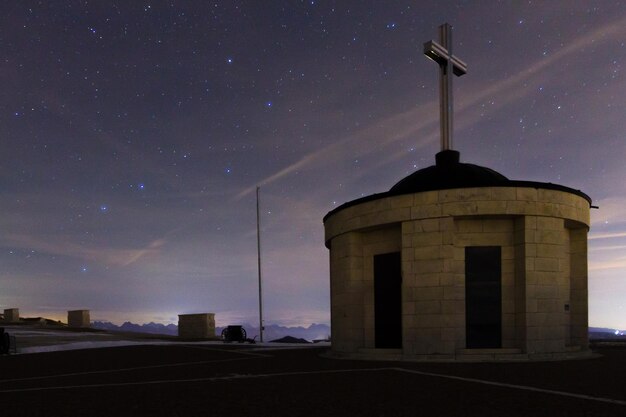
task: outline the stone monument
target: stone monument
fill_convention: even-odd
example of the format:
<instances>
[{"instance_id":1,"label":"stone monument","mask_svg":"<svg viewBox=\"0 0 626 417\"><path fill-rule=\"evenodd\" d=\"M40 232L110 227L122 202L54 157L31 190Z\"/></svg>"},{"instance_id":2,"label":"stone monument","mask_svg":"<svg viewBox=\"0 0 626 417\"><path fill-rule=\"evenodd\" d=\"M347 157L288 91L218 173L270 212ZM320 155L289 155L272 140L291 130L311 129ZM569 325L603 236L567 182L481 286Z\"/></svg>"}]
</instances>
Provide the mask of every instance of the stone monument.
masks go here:
<instances>
[{"instance_id":1,"label":"stone monument","mask_svg":"<svg viewBox=\"0 0 626 417\"><path fill-rule=\"evenodd\" d=\"M91 327L90 320L90 310L73 310L67 312L68 318L67 317L68 323L68 327L75 328L87 328Z\"/></svg>"},{"instance_id":2,"label":"stone monument","mask_svg":"<svg viewBox=\"0 0 626 417\"><path fill-rule=\"evenodd\" d=\"M589 230L591 199L581 191L550 183L511 180L488 168L461 162L459 152L450 149L452 135L451 78L466 73L466 65L451 53L451 27L442 25L441 45L432 41L424 45L424 53L440 65L442 150L436 156L436 164L417 171L395 184L390 190L348 202L324 216L325 242L330 254L332 357L412 360L503 360L558 359L588 355L587 256L587 234Z\"/></svg>"},{"instance_id":3,"label":"stone monument","mask_svg":"<svg viewBox=\"0 0 626 417\"><path fill-rule=\"evenodd\" d=\"M202 313L200 314L185 314L179 315L178 328L178 336L183 338L200 339L206 339L215 338L215 313Z\"/></svg>"},{"instance_id":4,"label":"stone monument","mask_svg":"<svg viewBox=\"0 0 626 417\"><path fill-rule=\"evenodd\" d=\"M8 309L4 309L4 321L7 322L18 322L20 317L19 314L19 308L12 308Z\"/></svg>"}]
</instances>

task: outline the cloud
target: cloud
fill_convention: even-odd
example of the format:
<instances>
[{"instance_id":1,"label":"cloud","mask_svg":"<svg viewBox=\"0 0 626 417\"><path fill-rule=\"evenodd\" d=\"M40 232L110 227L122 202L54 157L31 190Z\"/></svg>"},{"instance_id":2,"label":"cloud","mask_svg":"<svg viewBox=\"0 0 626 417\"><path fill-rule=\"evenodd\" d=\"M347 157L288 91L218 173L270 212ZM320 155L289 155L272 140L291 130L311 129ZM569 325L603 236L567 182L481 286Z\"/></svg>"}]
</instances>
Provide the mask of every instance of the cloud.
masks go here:
<instances>
[{"instance_id":1,"label":"cloud","mask_svg":"<svg viewBox=\"0 0 626 417\"><path fill-rule=\"evenodd\" d=\"M622 250L626 249L626 245L611 245L609 246L605 246L591 247L590 246L589 251L607 251L618 250Z\"/></svg>"},{"instance_id":2,"label":"cloud","mask_svg":"<svg viewBox=\"0 0 626 417\"><path fill-rule=\"evenodd\" d=\"M298 161L260 181L258 185L265 185L271 183L308 165L320 158L324 154L329 152L328 147L312 153L304 157ZM257 185L255 185L247 188L240 192L235 198L238 200L250 194L256 190Z\"/></svg>"},{"instance_id":3,"label":"cloud","mask_svg":"<svg viewBox=\"0 0 626 417\"><path fill-rule=\"evenodd\" d=\"M82 244L73 243L71 238L58 235L44 237L36 237L32 235L12 233L14 234L8 234L0 238L0 243L5 246L20 249L24 249L33 250L37 252L53 255L77 258L87 261L97 262L104 265L127 266L132 264L144 257L150 255L158 255L161 247L165 245L166 239L157 239L151 242L143 248L137 249L116 249L109 247L88 247Z\"/></svg>"},{"instance_id":4,"label":"cloud","mask_svg":"<svg viewBox=\"0 0 626 417\"><path fill-rule=\"evenodd\" d=\"M595 233L589 234L588 239L588 240L605 239L619 238L626 237L626 232L611 232L609 233Z\"/></svg>"},{"instance_id":5,"label":"cloud","mask_svg":"<svg viewBox=\"0 0 626 417\"><path fill-rule=\"evenodd\" d=\"M122 262L121 266L127 266L132 264L136 262L142 258L149 255L154 255L158 254L160 248L168 242L164 239L156 239L148 244L145 248L131 251L131 252L126 260Z\"/></svg>"},{"instance_id":6,"label":"cloud","mask_svg":"<svg viewBox=\"0 0 626 417\"><path fill-rule=\"evenodd\" d=\"M259 185L266 185L276 181L295 171L311 166L315 162L329 164L345 158L345 148L362 155L370 153L369 149L377 149L369 143L374 142L383 145L412 136L423 129L432 128L438 121L436 115L431 110L435 104L429 103L412 110L394 115L384 120L368 126L355 133L346 136L334 142L330 145L312 152L306 155L290 165L259 181ZM246 188L235 197L239 199L251 193L256 189L256 185ZM421 145L427 144L427 140L420 140Z\"/></svg>"},{"instance_id":7,"label":"cloud","mask_svg":"<svg viewBox=\"0 0 626 417\"><path fill-rule=\"evenodd\" d=\"M610 259L606 261L590 261L588 266L589 271L595 271L613 269L626 269L626 258L613 258L615 259Z\"/></svg>"}]
</instances>

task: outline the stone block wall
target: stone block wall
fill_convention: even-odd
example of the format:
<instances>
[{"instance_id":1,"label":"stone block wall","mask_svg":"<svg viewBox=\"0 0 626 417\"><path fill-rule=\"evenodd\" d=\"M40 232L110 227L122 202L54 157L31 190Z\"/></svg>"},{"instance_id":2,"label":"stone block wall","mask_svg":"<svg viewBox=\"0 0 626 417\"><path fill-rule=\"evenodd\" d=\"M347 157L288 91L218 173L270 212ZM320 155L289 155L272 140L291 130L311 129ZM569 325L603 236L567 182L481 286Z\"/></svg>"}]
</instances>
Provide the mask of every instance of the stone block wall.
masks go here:
<instances>
[{"instance_id":1,"label":"stone block wall","mask_svg":"<svg viewBox=\"0 0 626 417\"><path fill-rule=\"evenodd\" d=\"M73 310L67 312L67 316L68 326L74 328L88 328L91 326L90 321L90 310Z\"/></svg>"},{"instance_id":2,"label":"stone block wall","mask_svg":"<svg viewBox=\"0 0 626 417\"><path fill-rule=\"evenodd\" d=\"M461 291L464 287L459 279L457 266L454 260L453 231L453 218L428 218L404 222L402 227L403 257L403 288L404 292L403 315L404 330L403 343L405 353L410 355L453 354L458 339L465 336L460 327L465 325L462 321L464 312L463 295Z\"/></svg>"},{"instance_id":3,"label":"stone block wall","mask_svg":"<svg viewBox=\"0 0 626 417\"><path fill-rule=\"evenodd\" d=\"M215 313L202 313L200 314L187 314L179 315L178 326L178 336L183 338L200 339L215 338Z\"/></svg>"},{"instance_id":4,"label":"stone block wall","mask_svg":"<svg viewBox=\"0 0 626 417\"><path fill-rule=\"evenodd\" d=\"M8 309L4 309L4 321L7 322L18 322L19 320L19 309L17 308L12 308Z\"/></svg>"},{"instance_id":5,"label":"stone block wall","mask_svg":"<svg viewBox=\"0 0 626 417\"><path fill-rule=\"evenodd\" d=\"M565 352L566 334L569 330L566 320L568 313L564 310L569 301L569 261L567 251L569 234L564 225L563 219L543 216L525 216L518 224L516 231L516 242L523 247L525 264L518 264L518 274L524 282L520 290L520 304L525 303L524 310L518 324L525 327L525 339L520 340L520 348L530 354L545 352Z\"/></svg>"},{"instance_id":6,"label":"stone block wall","mask_svg":"<svg viewBox=\"0 0 626 417\"><path fill-rule=\"evenodd\" d=\"M485 187L421 192L409 195L387 197L347 207L329 216L325 221L326 244L330 248L331 278L331 322L333 333L333 351L352 352L374 348L373 255L400 250L402 259L402 291L403 355L410 357L453 358L465 349L465 246L500 246L502 255L502 350L532 355L550 352L566 352L572 345L587 349L587 234L589 223L589 201L578 195L559 190L517 187Z\"/></svg>"},{"instance_id":7,"label":"stone block wall","mask_svg":"<svg viewBox=\"0 0 626 417\"><path fill-rule=\"evenodd\" d=\"M338 350L344 352L353 352L360 348L365 346L365 327L364 322L365 318L363 269L364 265L363 258L362 233L344 233L333 240L330 259L331 283L331 327L333 331L333 345Z\"/></svg>"}]
</instances>

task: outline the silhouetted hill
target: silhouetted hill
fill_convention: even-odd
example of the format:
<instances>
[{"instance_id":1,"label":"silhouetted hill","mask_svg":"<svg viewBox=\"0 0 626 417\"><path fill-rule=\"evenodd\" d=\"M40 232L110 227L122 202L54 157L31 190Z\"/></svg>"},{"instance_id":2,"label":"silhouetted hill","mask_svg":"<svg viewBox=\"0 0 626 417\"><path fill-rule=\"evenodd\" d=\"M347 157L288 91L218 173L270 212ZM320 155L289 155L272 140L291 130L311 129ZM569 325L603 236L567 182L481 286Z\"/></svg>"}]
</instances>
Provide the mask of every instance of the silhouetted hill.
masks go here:
<instances>
[{"instance_id":1,"label":"silhouetted hill","mask_svg":"<svg viewBox=\"0 0 626 417\"><path fill-rule=\"evenodd\" d=\"M291 336L286 336L280 339L272 340L271 341L271 342L276 343L296 343L305 344L312 343L302 338L295 338Z\"/></svg>"}]
</instances>

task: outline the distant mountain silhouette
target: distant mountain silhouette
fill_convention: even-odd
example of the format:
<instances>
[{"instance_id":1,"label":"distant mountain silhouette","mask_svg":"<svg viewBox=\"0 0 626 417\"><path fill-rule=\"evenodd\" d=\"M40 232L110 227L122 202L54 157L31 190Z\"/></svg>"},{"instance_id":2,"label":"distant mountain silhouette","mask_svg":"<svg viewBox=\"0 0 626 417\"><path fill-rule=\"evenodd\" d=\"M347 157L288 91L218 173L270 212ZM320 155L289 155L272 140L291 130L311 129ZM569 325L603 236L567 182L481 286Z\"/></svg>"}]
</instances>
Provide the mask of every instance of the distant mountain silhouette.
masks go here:
<instances>
[{"instance_id":1,"label":"distant mountain silhouette","mask_svg":"<svg viewBox=\"0 0 626 417\"><path fill-rule=\"evenodd\" d=\"M93 328L114 331L119 331L154 334L160 334L176 336L178 333L178 326L173 324L163 325L165 324L151 322L146 324L141 324L141 325L130 322L126 322L119 326L109 322L95 321L91 324Z\"/></svg>"},{"instance_id":2,"label":"distant mountain silhouette","mask_svg":"<svg viewBox=\"0 0 626 417\"><path fill-rule=\"evenodd\" d=\"M312 343L302 338L295 338L291 336L286 336L284 337L279 339L273 340L271 340L271 342L276 343L294 343L305 344Z\"/></svg>"},{"instance_id":3,"label":"distant mountain silhouette","mask_svg":"<svg viewBox=\"0 0 626 417\"><path fill-rule=\"evenodd\" d=\"M607 328L593 327L589 327L588 333L590 338L619 338L621 339L626 338L626 331L617 329Z\"/></svg>"},{"instance_id":4,"label":"distant mountain silhouette","mask_svg":"<svg viewBox=\"0 0 626 417\"><path fill-rule=\"evenodd\" d=\"M264 341L279 339L289 336L296 339L303 339L310 341L330 338L330 326L323 324L313 324L308 327L286 327L273 324L265 326L264 335ZM146 324L137 324L130 322L126 322L121 325L117 325L110 322L94 321L91 325L92 328L113 331L120 331L142 333L171 335L175 337L178 333L178 326L174 324L163 325L165 324L151 322ZM256 335L256 340L259 341L259 331L257 327L247 324L243 324L247 337L253 339ZM219 336L225 327L216 327L216 335Z\"/></svg>"}]
</instances>

